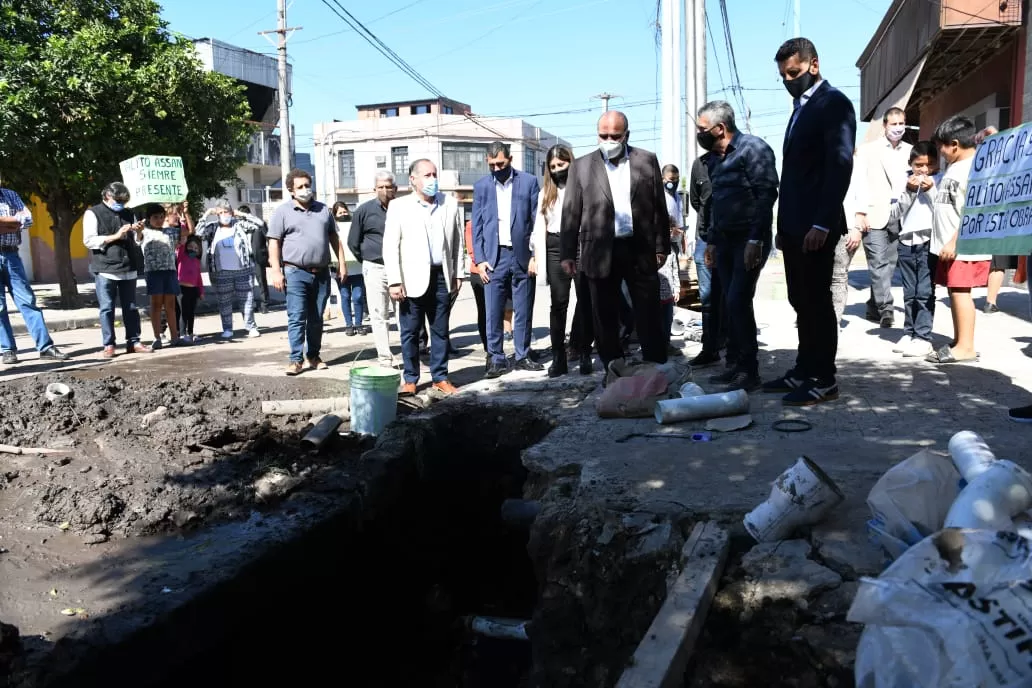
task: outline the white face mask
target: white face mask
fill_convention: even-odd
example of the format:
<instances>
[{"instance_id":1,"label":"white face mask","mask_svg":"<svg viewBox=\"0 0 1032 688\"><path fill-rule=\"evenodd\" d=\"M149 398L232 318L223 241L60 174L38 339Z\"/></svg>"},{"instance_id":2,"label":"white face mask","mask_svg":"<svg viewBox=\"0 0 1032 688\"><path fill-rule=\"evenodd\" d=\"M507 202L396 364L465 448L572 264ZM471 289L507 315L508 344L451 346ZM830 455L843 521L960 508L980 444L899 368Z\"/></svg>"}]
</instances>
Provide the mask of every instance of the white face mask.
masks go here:
<instances>
[{"instance_id":1,"label":"white face mask","mask_svg":"<svg viewBox=\"0 0 1032 688\"><path fill-rule=\"evenodd\" d=\"M294 191L294 195L297 200L301 202L306 202L310 200L314 196L313 192L311 188L305 188Z\"/></svg>"},{"instance_id":2,"label":"white face mask","mask_svg":"<svg viewBox=\"0 0 1032 688\"><path fill-rule=\"evenodd\" d=\"M906 128L904 125L898 125L894 126L887 127L886 134L887 138L893 143L899 142L904 136Z\"/></svg>"},{"instance_id":3,"label":"white face mask","mask_svg":"<svg viewBox=\"0 0 1032 688\"><path fill-rule=\"evenodd\" d=\"M599 142L599 148L603 154L610 160L620 156L622 154L624 147L624 143L620 141L604 140Z\"/></svg>"}]
</instances>

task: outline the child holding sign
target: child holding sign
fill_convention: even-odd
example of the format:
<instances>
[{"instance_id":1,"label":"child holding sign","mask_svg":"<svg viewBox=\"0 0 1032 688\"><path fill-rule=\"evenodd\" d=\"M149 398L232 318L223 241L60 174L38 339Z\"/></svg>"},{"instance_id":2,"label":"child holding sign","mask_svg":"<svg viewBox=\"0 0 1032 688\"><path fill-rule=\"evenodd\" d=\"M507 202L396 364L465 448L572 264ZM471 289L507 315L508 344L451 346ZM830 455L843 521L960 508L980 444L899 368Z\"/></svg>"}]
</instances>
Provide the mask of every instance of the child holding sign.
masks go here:
<instances>
[{"instance_id":1,"label":"child holding sign","mask_svg":"<svg viewBox=\"0 0 1032 688\"><path fill-rule=\"evenodd\" d=\"M141 242L143 251L145 276L150 303L150 318L154 335L153 349L161 349L162 314L163 310L168 322L172 347L184 343L179 339L178 324L176 317L176 300L180 292L176 269L175 246L164 228L166 213L164 208L158 204L148 204L144 210L145 223L138 228L138 238Z\"/></svg>"},{"instance_id":2,"label":"child holding sign","mask_svg":"<svg viewBox=\"0 0 1032 688\"><path fill-rule=\"evenodd\" d=\"M974 347L975 311L971 288L987 286L991 255L964 255L961 259L957 254L957 242L968 186L968 179L977 147L978 130L972 120L963 116L954 116L940 124L932 139L938 148L941 161L948 165L937 191L934 206L930 252L938 257L935 282L948 288L954 331L954 341L949 345L927 355L926 361L941 364L978 361L979 356Z\"/></svg>"}]
</instances>

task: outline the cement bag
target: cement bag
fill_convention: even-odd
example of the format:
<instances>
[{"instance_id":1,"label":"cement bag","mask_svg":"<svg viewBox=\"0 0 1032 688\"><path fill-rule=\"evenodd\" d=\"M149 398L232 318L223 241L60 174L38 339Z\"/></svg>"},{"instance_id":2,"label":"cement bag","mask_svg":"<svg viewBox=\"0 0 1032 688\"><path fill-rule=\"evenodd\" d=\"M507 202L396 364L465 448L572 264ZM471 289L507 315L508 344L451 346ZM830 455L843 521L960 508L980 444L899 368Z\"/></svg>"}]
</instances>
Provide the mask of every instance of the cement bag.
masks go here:
<instances>
[{"instance_id":1,"label":"cement bag","mask_svg":"<svg viewBox=\"0 0 1032 688\"><path fill-rule=\"evenodd\" d=\"M667 398L675 398L680 396L680 390L681 386L692 380L692 374L691 367L686 365L672 362L661 364L645 361L637 361L627 362L623 359L616 359L610 363L607 373L607 386L615 379L625 377L651 375L656 372L662 373L667 381Z\"/></svg>"},{"instance_id":2,"label":"cement bag","mask_svg":"<svg viewBox=\"0 0 1032 688\"><path fill-rule=\"evenodd\" d=\"M1012 687L1032 685L1032 617L1027 613L1032 603L1032 549L1030 541L1011 533L977 530L946 529L911 547L877 579L863 578L847 618L850 622L866 624L858 647L855 670L857 688L911 688L915 686L933 686L937 688Z\"/></svg>"},{"instance_id":3,"label":"cement bag","mask_svg":"<svg viewBox=\"0 0 1032 688\"><path fill-rule=\"evenodd\" d=\"M652 417L656 402L669 397L669 381L662 371L653 370L642 374L616 378L610 381L600 397L596 407L599 416L603 418L633 418Z\"/></svg>"},{"instance_id":4,"label":"cement bag","mask_svg":"<svg viewBox=\"0 0 1032 688\"><path fill-rule=\"evenodd\" d=\"M872 488L867 499L873 518L868 524L868 536L894 559L904 550L942 528L946 516L959 492L960 475L951 460L927 451L921 451L889 469Z\"/></svg>"}]
</instances>

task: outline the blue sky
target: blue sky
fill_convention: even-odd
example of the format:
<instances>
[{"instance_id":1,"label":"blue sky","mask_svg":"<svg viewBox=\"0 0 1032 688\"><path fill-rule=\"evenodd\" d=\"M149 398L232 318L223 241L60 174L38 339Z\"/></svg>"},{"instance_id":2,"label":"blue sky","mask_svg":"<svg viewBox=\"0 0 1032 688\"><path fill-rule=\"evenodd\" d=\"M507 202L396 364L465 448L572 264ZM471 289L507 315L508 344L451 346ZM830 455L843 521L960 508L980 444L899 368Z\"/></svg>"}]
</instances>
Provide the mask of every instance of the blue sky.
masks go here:
<instances>
[{"instance_id":1,"label":"blue sky","mask_svg":"<svg viewBox=\"0 0 1032 688\"><path fill-rule=\"evenodd\" d=\"M582 153L595 143L594 126L602 105L591 96L606 91L620 96L610 104L630 117L632 143L655 151L659 146L657 0L384 0L338 1L448 97L470 104L476 114L513 116L574 110L565 114L545 114L528 119L535 125L569 140ZM288 24L303 27L288 44L294 75L292 116L298 152L311 152L314 122L355 118L354 105L425 97L428 93L347 28L321 0L294 0L288 11ZM792 32L791 0L726 0L736 61L753 130L779 151L791 103L778 78L772 54ZM816 43L824 76L857 102L860 82L856 61L892 0L801 0L801 32ZM276 26L276 0L166 0L163 15L173 30L191 37L210 37L273 55L275 51L257 32ZM720 92L730 73L718 0L706 0L709 21L707 87L712 98L732 97Z\"/></svg>"}]
</instances>

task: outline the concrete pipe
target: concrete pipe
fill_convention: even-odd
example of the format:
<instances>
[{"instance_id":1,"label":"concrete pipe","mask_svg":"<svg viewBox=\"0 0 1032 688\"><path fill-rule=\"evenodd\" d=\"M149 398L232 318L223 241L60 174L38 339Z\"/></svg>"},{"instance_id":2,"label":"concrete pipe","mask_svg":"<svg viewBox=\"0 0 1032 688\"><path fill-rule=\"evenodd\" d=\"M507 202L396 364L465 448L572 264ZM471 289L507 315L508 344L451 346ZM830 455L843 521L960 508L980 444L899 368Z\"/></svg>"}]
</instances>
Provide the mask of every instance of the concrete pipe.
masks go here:
<instances>
[{"instance_id":1,"label":"concrete pipe","mask_svg":"<svg viewBox=\"0 0 1032 688\"><path fill-rule=\"evenodd\" d=\"M333 414L327 414L321 418L317 424L309 431L301 441L302 448L309 449L317 449L323 445L328 437L332 436L343 421L340 416Z\"/></svg>"},{"instance_id":2,"label":"concrete pipe","mask_svg":"<svg viewBox=\"0 0 1032 688\"><path fill-rule=\"evenodd\" d=\"M664 400L657 402L654 414L658 424L668 424L692 420L697 420L744 414L749 412L749 397L747 392L739 389L729 392Z\"/></svg>"},{"instance_id":3,"label":"concrete pipe","mask_svg":"<svg viewBox=\"0 0 1032 688\"><path fill-rule=\"evenodd\" d=\"M540 502L536 500L512 499L507 499L502 502L500 513L502 520L508 525L520 528L529 528L540 512L542 508Z\"/></svg>"},{"instance_id":4,"label":"concrete pipe","mask_svg":"<svg viewBox=\"0 0 1032 688\"><path fill-rule=\"evenodd\" d=\"M944 524L944 528L967 528L997 530L1011 530L1014 526L1014 517L1032 507L1032 475L1011 461L997 460L970 482L958 495L948 513Z\"/></svg>"},{"instance_id":5,"label":"concrete pipe","mask_svg":"<svg viewBox=\"0 0 1032 688\"><path fill-rule=\"evenodd\" d=\"M274 400L262 402L262 413L266 415L315 415L329 413L333 413L347 420L349 416L350 403L348 397L334 397L330 398L291 400Z\"/></svg>"}]
</instances>

